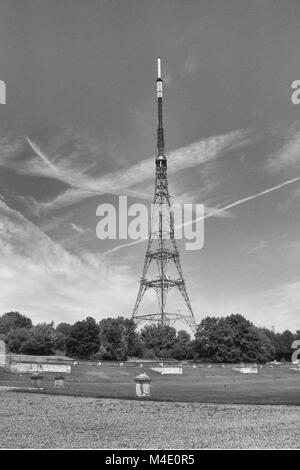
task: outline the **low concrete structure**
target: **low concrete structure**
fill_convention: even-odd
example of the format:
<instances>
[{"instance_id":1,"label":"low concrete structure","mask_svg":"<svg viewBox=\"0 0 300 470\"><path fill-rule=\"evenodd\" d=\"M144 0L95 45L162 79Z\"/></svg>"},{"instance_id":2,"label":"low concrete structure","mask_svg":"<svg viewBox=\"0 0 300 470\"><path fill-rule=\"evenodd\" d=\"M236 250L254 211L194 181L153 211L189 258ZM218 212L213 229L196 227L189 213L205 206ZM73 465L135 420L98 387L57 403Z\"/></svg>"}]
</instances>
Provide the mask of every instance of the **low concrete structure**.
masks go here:
<instances>
[{"instance_id":1,"label":"low concrete structure","mask_svg":"<svg viewBox=\"0 0 300 470\"><path fill-rule=\"evenodd\" d=\"M47 364L32 362L33 363L21 362L12 362L9 368L11 372L26 373L42 372L63 373L71 373L71 365L57 364Z\"/></svg>"},{"instance_id":2,"label":"low concrete structure","mask_svg":"<svg viewBox=\"0 0 300 470\"><path fill-rule=\"evenodd\" d=\"M147 374L143 373L142 373L135 378L136 386L136 396L139 397L149 397L151 396L150 391L150 384L151 380Z\"/></svg>"},{"instance_id":3,"label":"low concrete structure","mask_svg":"<svg viewBox=\"0 0 300 470\"><path fill-rule=\"evenodd\" d=\"M71 374L71 367L74 362L72 359L53 356L44 356L22 355L15 354L9 353L11 354L6 354L6 368L10 371L16 373L31 373L40 372L42 373L47 372L58 373Z\"/></svg>"},{"instance_id":4,"label":"low concrete structure","mask_svg":"<svg viewBox=\"0 0 300 470\"><path fill-rule=\"evenodd\" d=\"M64 388L64 383L65 379L63 375L61 374L57 374L59 375L55 376L54 381L54 388L60 388L58 389Z\"/></svg>"},{"instance_id":5,"label":"low concrete structure","mask_svg":"<svg viewBox=\"0 0 300 470\"><path fill-rule=\"evenodd\" d=\"M297 364L293 364L293 365L288 367L289 370L294 370L292 371L300 372L300 363L299 365Z\"/></svg>"},{"instance_id":6,"label":"low concrete structure","mask_svg":"<svg viewBox=\"0 0 300 470\"><path fill-rule=\"evenodd\" d=\"M42 389L42 385L43 377L42 375L38 373L34 373L31 377L31 381L33 388Z\"/></svg>"},{"instance_id":7,"label":"low concrete structure","mask_svg":"<svg viewBox=\"0 0 300 470\"><path fill-rule=\"evenodd\" d=\"M12 391L10 390L20 389L20 387L10 386L0 386L0 392L7 392Z\"/></svg>"},{"instance_id":8,"label":"low concrete structure","mask_svg":"<svg viewBox=\"0 0 300 470\"><path fill-rule=\"evenodd\" d=\"M243 374L258 374L258 369L257 365L252 365L246 366L242 365L244 366L234 367L233 366L233 370L237 371Z\"/></svg>"},{"instance_id":9,"label":"low concrete structure","mask_svg":"<svg viewBox=\"0 0 300 470\"><path fill-rule=\"evenodd\" d=\"M182 369L182 365L174 366L167 366L163 365L163 366L156 367L152 367L151 369L156 372L160 373L162 375L169 374L182 375L183 371Z\"/></svg>"}]
</instances>

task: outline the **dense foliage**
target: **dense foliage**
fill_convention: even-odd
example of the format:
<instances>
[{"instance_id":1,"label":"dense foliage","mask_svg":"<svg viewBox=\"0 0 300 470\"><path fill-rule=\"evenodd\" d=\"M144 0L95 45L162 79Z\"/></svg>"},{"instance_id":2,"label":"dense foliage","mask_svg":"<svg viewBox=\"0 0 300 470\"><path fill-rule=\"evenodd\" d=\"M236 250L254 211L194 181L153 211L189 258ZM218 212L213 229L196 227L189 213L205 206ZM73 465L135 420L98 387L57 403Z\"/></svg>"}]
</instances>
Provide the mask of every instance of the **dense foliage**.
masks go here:
<instances>
[{"instance_id":1,"label":"dense foliage","mask_svg":"<svg viewBox=\"0 0 300 470\"><path fill-rule=\"evenodd\" d=\"M202 320L198 326L195 338L194 350L198 358L212 362L227 362L232 363L241 362L264 362L271 360L275 357L275 348L270 345L268 338L251 323L242 316L237 314L226 317L208 317Z\"/></svg>"},{"instance_id":2,"label":"dense foliage","mask_svg":"<svg viewBox=\"0 0 300 470\"><path fill-rule=\"evenodd\" d=\"M99 330L95 320L88 316L85 320L76 322L72 327L69 335L66 340L66 351L68 355L72 357L76 357L84 359L88 359L92 355L96 353L99 349L100 344L99 337Z\"/></svg>"},{"instance_id":3,"label":"dense foliage","mask_svg":"<svg viewBox=\"0 0 300 470\"><path fill-rule=\"evenodd\" d=\"M225 317L206 317L200 322L194 339L184 330L178 331L171 326L147 325L138 332L135 324L132 320L123 317L111 318L105 318L98 323L91 316L74 324L61 323L55 328L53 322L48 324L44 323L33 325L30 318L17 312L8 312L0 317L0 338L5 341L10 352L22 354L45 355L61 354L83 359L124 361L129 357L141 357L151 359L174 359L179 360L192 359L204 362L264 362L272 360L285 361L290 361L293 351L291 345L295 339L300 339L300 330L293 334L289 329L279 334L266 328L257 328L241 315L236 314Z\"/></svg>"},{"instance_id":4,"label":"dense foliage","mask_svg":"<svg viewBox=\"0 0 300 470\"><path fill-rule=\"evenodd\" d=\"M0 334L5 334L9 332L11 330L17 328L30 328L32 327L32 323L31 319L24 315L22 315L18 312L8 312L6 313L0 317Z\"/></svg>"}]
</instances>

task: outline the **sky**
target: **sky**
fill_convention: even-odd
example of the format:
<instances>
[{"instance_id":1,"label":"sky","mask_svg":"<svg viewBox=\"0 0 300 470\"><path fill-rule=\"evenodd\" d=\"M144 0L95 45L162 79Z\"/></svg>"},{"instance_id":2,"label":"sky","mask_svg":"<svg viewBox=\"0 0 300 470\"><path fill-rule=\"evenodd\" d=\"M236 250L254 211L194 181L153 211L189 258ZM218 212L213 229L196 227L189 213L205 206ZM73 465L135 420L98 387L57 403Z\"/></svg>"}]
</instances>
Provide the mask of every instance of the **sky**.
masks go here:
<instances>
[{"instance_id":1,"label":"sky","mask_svg":"<svg viewBox=\"0 0 300 470\"><path fill-rule=\"evenodd\" d=\"M120 195L128 196L128 203L150 204L154 188L154 160L156 145L156 56L162 57L164 85L164 122L170 193L174 202L204 204L206 217L204 221L204 245L201 250L189 251L179 242L184 276L197 323L206 316L239 313L257 325L281 331L288 328L294 331L300 328L300 152L300 107L291 102L292 82L300 79L299 42L300 5L298 1L190 0L96 0L0 0L0 79L6 82L6 104L0 104L0 314L14 310L30 316L34 322L72 323L91 315L98 321L107 316L131 316L142 270L146 245L145 241L131 245L129 240L99 240L96 235L97 207L106 202L118 207Z\"/></svg>"}]
</instances>

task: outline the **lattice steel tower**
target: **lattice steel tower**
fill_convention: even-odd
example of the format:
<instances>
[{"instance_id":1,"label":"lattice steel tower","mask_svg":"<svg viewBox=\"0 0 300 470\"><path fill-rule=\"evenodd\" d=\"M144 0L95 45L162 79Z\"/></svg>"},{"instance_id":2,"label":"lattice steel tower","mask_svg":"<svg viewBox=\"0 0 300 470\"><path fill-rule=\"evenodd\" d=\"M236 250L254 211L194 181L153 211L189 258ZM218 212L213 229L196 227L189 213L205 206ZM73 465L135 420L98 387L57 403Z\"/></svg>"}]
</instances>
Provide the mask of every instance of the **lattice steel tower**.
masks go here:
<instances>
[{"instance_id":1,"label":"lattice steel tower","mask_svg":"<svg viewBox=\"0 0 300 470\"><path fill-rule=\"evenodd\" d=\"M138 293L133 312L132 317L137 324L143 321L148 321L166 325L179 320L184 320L195 334L196 326L195 320L182 272L179 253L174 234L174 214L171 209L170 200L170 196L168 191L167 168L167 159L165 155L163 120L162 111L162 99L163 95L162 91L161 64L160 58L158 58L157 99L158 109L157 154L155 162L156 167L155 180L155 189L152 209L151 225L143 270ZM182 296L187 308L187 313L183 314L179 312L173 313L166 311L166 304L168 292L173 288L177 288ZM146 291L151 288L155 290L157 295L158 301L159 311L155 313L140 314L140 305L143 297ZM157 274L156 278L148 279L147 276L150 265L154 261L156 264ZM167 275L167 269L169 262L173 262L175 266L176 277L171 277Z\"/></svg>"}]
</instances>

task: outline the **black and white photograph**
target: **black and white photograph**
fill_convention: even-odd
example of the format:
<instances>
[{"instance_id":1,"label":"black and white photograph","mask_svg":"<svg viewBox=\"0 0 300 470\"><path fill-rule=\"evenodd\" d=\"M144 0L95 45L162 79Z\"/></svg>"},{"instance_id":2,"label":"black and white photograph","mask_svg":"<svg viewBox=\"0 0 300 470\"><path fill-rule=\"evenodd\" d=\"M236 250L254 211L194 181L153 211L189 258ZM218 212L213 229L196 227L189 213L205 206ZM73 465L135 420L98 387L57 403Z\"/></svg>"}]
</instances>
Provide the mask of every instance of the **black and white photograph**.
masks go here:
<instances>
[{"instance_id":1,"label":"black and white photograph","mask_svg":"<svg viewBox=\"0 0 300 470\"><path fill-rule=\"evenodd\" d=\"M295 450L300 448L300 1L294 0L0 0L0 450L100 450L103 465L134 468L148 465L199 466L200 450Z\"/></svg>"}]
</instances>

